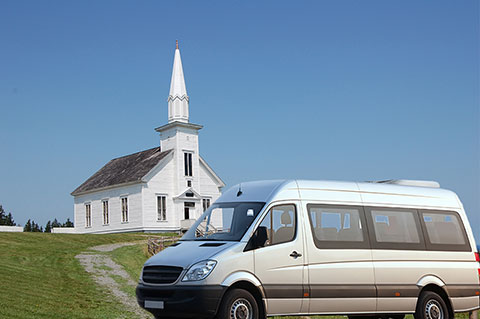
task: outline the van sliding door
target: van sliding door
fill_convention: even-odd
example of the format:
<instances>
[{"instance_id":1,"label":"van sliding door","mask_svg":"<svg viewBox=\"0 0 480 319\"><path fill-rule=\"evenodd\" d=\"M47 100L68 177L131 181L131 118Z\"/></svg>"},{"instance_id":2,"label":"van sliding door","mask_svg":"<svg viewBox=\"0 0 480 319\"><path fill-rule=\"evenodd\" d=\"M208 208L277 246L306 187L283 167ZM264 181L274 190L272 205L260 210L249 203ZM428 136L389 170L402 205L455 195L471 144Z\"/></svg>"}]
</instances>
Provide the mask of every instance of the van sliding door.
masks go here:
<instances>
[{"instance_id":1,"label":"van sliding door","mask_svg":"<svg viewBox=\"0 0 480 319\"><path fill-rule=\"evenodd\" d=\"M374 283L374 274L369 240L363 207L355 206L325 205L307 204L308 221L306 238L308 273L308 279L310 290L310 298L309 313L314 314L372 313L376 311L376 289Z\"/></svg>"}]
</instances>

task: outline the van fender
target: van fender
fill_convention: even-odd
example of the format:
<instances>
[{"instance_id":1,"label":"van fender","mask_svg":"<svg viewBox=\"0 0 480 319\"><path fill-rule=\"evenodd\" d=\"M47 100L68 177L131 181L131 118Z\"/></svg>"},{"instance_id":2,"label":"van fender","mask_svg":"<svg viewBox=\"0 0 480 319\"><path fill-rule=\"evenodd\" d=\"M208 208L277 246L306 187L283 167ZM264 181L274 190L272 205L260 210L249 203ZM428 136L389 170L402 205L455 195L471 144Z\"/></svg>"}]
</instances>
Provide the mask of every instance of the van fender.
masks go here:
<instances>
[{"instance_id":1,"label":"van fender","mask_svg":"<svg viewBox=\"0 0 480 319\"><path fill-rule=\"evenodd\" d=\"M229 287L237 282L244 281L246 281L252 284L259 289L262 299L266 299L266 295L262 285L260 281L256 276L251 273L243 271L239 271L231 274L227 276L221 284L223 286Z\"/></svg>"},{"instance_id":2,"label":"van fender","mask_svg":"<svg viewBox=\"0 0 480 319\"><path fill-rule=\"evenodd\" d=\"M266 295L262 285L260 281L256 276L251 273L244 271L240 271L231 274L226 277L221 284L222 286L229 287L238 282L244 281L248 282L256 287L260 292L261 297L263 300L263 304L265 313L268 313L267 308Z\"/></svg>"},{"instance_id":3,"label":"van fender","mask_svg":"<svg viewBox=\"0 0 480 319\"><path fill-rule=\"evenodd\" d=\"M419 287L424 287L427 285L432 284L436 285L440 287L444 287L445 285L445 284L441 279L436 276L432 275L426 275L419 280L416 285Z\"/></svg>"},{"instance_id":4,"label":"van fender","mask_svg":"<svg viewBox=\"0 0 480 319\"><path fill-rule=\"evenodd\" d=\"M245 281L249 282L261 290L263 295L262 283L261 285L261 283L257 277L252 274L248 272L243 271L239 271L231 274L226 277L220 285L229 287L235 283L241 281Z\"/></svg>"}]
</instances>

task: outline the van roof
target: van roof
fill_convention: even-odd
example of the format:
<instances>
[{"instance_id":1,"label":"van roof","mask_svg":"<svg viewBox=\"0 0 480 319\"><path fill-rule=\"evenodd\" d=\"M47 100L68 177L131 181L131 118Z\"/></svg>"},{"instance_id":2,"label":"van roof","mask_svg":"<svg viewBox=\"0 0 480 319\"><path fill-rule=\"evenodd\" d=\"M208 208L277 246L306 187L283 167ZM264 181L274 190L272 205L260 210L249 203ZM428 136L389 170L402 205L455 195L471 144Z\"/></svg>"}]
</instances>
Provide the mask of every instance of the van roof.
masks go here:
<instances>
[{"instance_id":1,"label":"van roof","mask_svg":"<svg viewBox=\"0 0 480 319\"><path fill-rule=\"evenodd\" d=\"M235 185L223 193L217 202L234 202L238 201L265 202L300 198L304 200L363 205L386 205L439 208L448 208L455 209L462 208L457 196L454 192L439 187L438 183L426 181L410 181L406 180L375 182L355 182L315 180L268 180L262 181L247 182ZM423 185L421 186L410 186L412 185Z\"/></svg>"}]
</instances>

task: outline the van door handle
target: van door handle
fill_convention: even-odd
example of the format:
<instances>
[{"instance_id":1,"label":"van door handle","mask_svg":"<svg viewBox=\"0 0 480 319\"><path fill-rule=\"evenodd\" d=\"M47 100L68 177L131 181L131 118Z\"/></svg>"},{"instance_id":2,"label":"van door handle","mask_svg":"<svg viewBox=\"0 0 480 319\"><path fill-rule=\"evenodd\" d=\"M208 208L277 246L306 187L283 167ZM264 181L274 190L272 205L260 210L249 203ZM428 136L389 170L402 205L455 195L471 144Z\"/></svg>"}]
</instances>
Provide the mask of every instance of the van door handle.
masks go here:
<instances>
[{"instance_id":1,"label":"van door handle","mask_svg":"<svg viewBox=\"0 0 480 319\"><path fill-rule=\"evenodd\" d=\"M295 251L293 251L290 255L290 257L292 257L296 259L297 258L302 256L303 255Z\"/></svg>"}]
</instances>

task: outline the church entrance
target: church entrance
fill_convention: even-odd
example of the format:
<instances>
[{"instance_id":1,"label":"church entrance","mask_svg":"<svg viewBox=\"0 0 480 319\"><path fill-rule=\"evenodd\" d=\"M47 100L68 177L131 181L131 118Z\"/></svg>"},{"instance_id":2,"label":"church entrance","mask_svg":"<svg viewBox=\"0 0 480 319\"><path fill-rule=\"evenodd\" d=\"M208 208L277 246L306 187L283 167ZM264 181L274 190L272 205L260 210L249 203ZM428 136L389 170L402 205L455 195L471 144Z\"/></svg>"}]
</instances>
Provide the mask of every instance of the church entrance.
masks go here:
<instances>
[{"instance_id":1,"label":"church entrance","mask_svg":"<svg viewBox=\"0 0 480 319\"><path fill-rule=\"evenodd\" d=\"M193 202L185 202L184 205L184 219L186 220L190 219L191 214L193 218L195 207L195 203Z\"/></svg>"}]
</instances>

